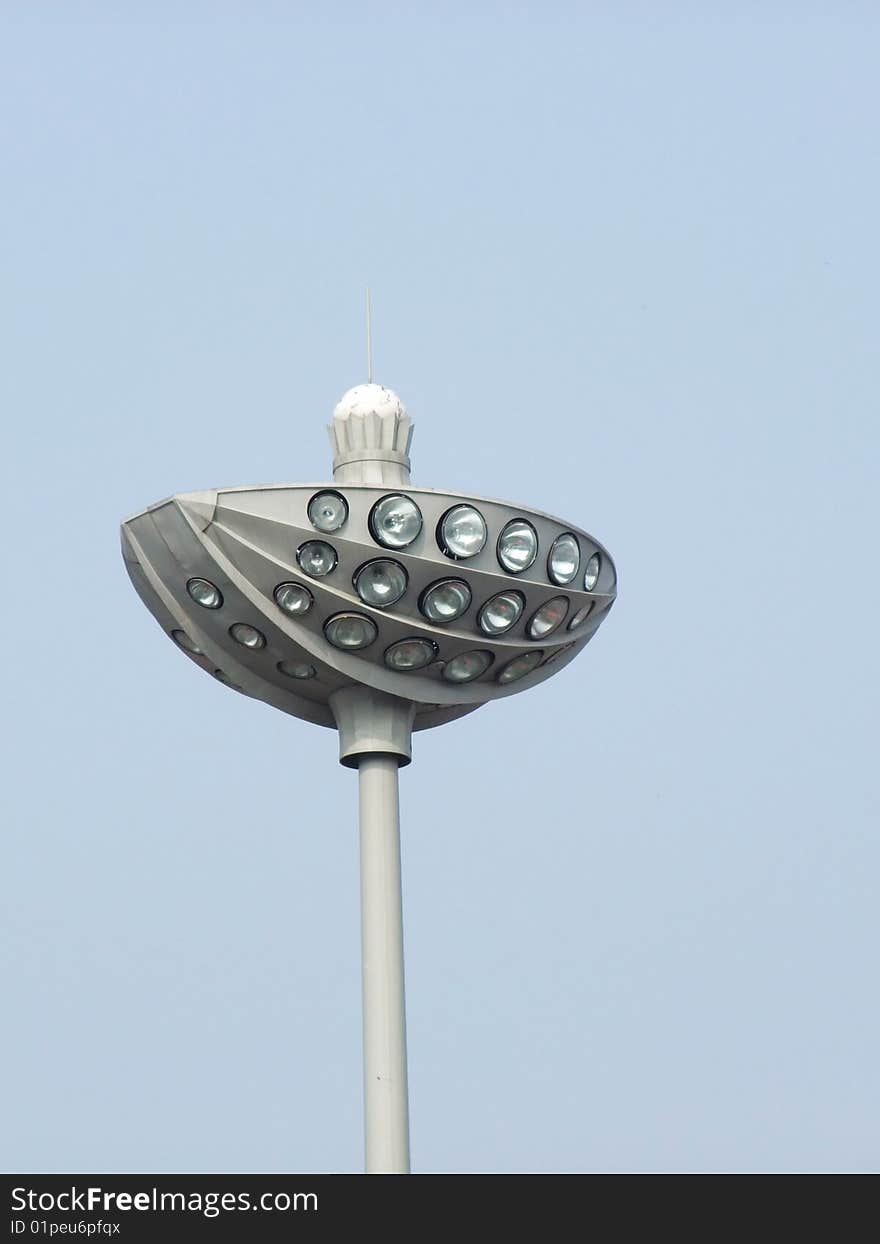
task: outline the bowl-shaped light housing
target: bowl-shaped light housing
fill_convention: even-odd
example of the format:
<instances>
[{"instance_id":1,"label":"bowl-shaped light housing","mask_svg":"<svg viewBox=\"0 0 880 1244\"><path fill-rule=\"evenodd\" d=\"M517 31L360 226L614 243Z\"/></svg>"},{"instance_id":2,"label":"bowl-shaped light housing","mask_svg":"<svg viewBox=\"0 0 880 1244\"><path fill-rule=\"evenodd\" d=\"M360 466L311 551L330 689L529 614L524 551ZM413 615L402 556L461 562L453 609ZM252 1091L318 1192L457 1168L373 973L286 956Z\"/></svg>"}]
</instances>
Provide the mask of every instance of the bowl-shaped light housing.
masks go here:
<instances>
[{"instance_id":1,"label":"bowl-shaped light housing","mask_svg":"<svg viewBox=\"0 0 880 1244\"><path fill-rule=\"evenodd\" d=\"M554 540L548 557L547 568L548 576L554 584L564 586L572 582L578 574L580 562L580 547L576 536L571 532L562 534Z\"/></svg>"},{"instance_id":2,"label":"bowl-shaped light housing","mask_svg":"<svg viewBox=\"0 0 880 1244\"><path fill-rule=\"evenodd\" d=\"M369 517L369 528L374 539L385 547L393 549L404 549L415 541L422 529L422 517L420 509L412 499L402 494L392 494L382 498L374 505Z\"/></svg>"},{"instance_id":3,"label":"bowl-shaped light housing","mask_svg":"<svg viewBox=\"0 0 880 1244\"><path fill-rule=\"evenodd\" d=\"M408 581L407 571L398 563L387 559L378 559L362 565L354 576L354 587L361 600L366 604L376 608L387 608L401 599L406 592Z\"/></svg>"},{"instance_id":4,"label":"bowl-shaped light housing","mask_svg":"<svg viewBox=\"0 0 880 1244\"><path fill-rule=\"evenodd\" d=\"M532 565L537 557L538 547L538 538L534 527L524 519L514 519L506 524L499 537L497 547L497 557L501 566L511 573L521 573Z\"/></svg>"},{"instance_id":5,"label":"bowl-shaped light housing","mask_svg":"<svg viewBox=\"0 0 880 1244\"><path fill-rule=\"evenodd\" d=\"M452 559L463 560L475 556L484 548L487 537L487 526L483 516L473 505L461 504L453 507L441 518L438 530L438 545L445 554Z\"/></svg>"}]
</instances>

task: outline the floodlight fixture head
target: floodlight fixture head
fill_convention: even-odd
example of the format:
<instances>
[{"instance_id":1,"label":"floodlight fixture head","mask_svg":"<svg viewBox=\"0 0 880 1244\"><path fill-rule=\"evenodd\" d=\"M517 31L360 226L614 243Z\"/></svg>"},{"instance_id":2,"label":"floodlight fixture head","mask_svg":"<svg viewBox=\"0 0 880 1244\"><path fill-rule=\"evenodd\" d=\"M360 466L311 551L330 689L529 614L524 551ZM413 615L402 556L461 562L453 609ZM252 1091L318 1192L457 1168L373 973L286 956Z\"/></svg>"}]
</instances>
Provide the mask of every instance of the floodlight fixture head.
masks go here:
<instances>
[{"instance_id":1,"label":"floodlight fixture head","mask_svg":"<svg viewBox=\"0 0 880 1244\"><path fill-rule=\"evenodd\" d=\"M580 527L528 507L410 484L411 419L398 395L382 385L367 382L350 389L336 406L330 430L333 458L333 482L220 489L180 494L147 508L122 524L122 552L132 583L161 626L185 655L228 687L306 720L339 730L341 763L356 768L363 754L392 754L404 765L410 760L410 731L441 725L492 701L530 688L563 670L592 639L616 597L616 569L605 547Z\"/></svg>"}]
</instances>

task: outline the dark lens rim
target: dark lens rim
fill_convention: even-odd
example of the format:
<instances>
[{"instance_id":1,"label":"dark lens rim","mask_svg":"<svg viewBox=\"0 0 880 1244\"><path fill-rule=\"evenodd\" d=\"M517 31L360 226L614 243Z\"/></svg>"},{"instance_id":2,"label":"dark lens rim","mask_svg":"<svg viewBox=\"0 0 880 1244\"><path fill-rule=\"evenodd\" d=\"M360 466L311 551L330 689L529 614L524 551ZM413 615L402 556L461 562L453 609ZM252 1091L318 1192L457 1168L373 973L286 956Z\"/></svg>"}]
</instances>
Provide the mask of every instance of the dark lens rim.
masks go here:
<instances>
[{"instance_id":1,"label":"dark lens rim","mask_svg":"<svg viewBox=\"0 0 880 1244\"><path fill-rule=\"evenodd\" d=\"M170 629L169 634L173 641L180 650L191 656L205 656L204 650L200 648L188 633L180 627ZM183 636L187 643L182 643L178 636ZM187 644L194 645L188 648Z\"/></svg>"},{"instance_id":2,"label":"dark lens rim","mask_svg":"<svg viewBox=\"0 0 880 1244\"><path fill-rule=\"evenodd\" d=\"M436 540L441 552L451 560L457 562L470 561L484 550L488 541L488 524L484 515L476 506L466 502L458 502L446 510L439 520L436 531ZM484 538L480 548L469 554L464 555L454 553L447 545L443 529L448 518L458 509L470 510L479 515L484 527Z\"/></svg>"},{"instance_id":3,"label":"dark lens rim","mask_svg":"<svg viewBox=\"0 0 880 1244\"><path fill-rule=\"evenodd\" d=\"M222 592L212 581L207 579L202 576L192 576L187 580L186 587L187 592L191 599L200 607L212 610L216 610L222 607L224 600ZM217 604L205 604L197 599L192 593L190 585L197 582L205 583L217 593Z\"/></svg>"},{"instance_id":4,"label":"dark lens rim","mask_svg":"<svg viewBox=\"0 0 880 1244\"><path fill-rule=\"evenodd\" d=\"M296 561L302 572L313 579L321 579L325 578L335 570L338 564L338 554L334 546L323 540L311 539L302 543L298 548L296 554ZM318 544L330 549L333 555L333 563L329 569L322 574L312 574L303 566L301 558L305 548L313 544Z\"/></svg>"},{"instance_id":5,"label":"dark lens rim","mask_svg":"<svg viewBox=\"0 0 880 1244\"><path fill-rule=\"evenodd\" d=\"M534 649L518 655L505 663L496 675L496 682L503 686L514 684L537 670L545 659L544 649ZM527 671L516 678L503 682L502 675L518 661L533 657L537 658Z\"/></svg>"},{"instance_id":6,"label":"dark lens rim","mask_svg":"<svg viewBox=\"0 0 880 1244\"><path fill-rule=\"evenodd\" d=\"M564 624L569 614L571 603L569 597L558 595L544 601L530 616L525 625L525 635L534 642L543 642ZM548 630L537 636L531 633L532 624L539 613L556 600L562 600L565 604L565 610L558 623Z\"/></svg>"},{"instance_id":7,"label":"dark lens rim","mask_svg":"<svg viewBox=\"0 0 880 1244\"><path fill-rule=\"evenodd\" d=\"M592 614L596 605L596 601L589 601L587 605L579 607L569 621L566 628L569 633L576 633L587 621ZM583 610L587 610L575 627L574 623L576 618L581 614Z\"/></svg>"},{"instance_id":8,"label":"dark lens rim","mask_svg":"<svg viewBox=\"0 0 880 1244\"><path fill-rule=\"evenodd\" d=\"M419 611L426 620L433 625L442 626L450 625L462 618L473 605L473 593L471 587L464 579L445 577L430 584L423 590L419 598ZM468 597L467 603L460 613L449 619L436 619L427 614L424 607L424 601L432 590L448 584L462 585L465 589Z\"/></svg>"},{"instance_id":9,"label":"dark lens rim","mask_svg":"<svg viewBox=\"0 0 880 1244\"><path fill-rule=\"evenodd\" d=\"M342 529L348 520L350 512L348 503L346 497L335 489L321 489L312 496L307 504L307 515L311 524L315 529L323 534L331 534ZM344 512L342 520L338 525L332 529L332 533L324 532L314 521L311 516L311 509L313 504L318 498L325 496L331 496L335 497L342 502Z\"/></svg>"},{"instance_id":10,"label":"dark lens rim","mask_svg":"<svg viewBox=\"0 0 880 1244\"><path fill-rule=\"evenodd\" d=\"M576 581L579 573L582 560L582 553L579 539L575 532L567 531L561 533L554 538L548 553L546 566L548 579L556 586L568 586ZM573 574L568 579L562 580L555 575L552 569L552 561L554 550L559 542L566 537L573 538L578 552L577 561Z\"/></svg>"},{"instance_id":11,"label":"dark lens rim","mask_svg":"<svg viewBox=\"0 0 880 1244\"><path fill-rule=\"evenodd\" d=\"M374 620L367 615L351 610L346 610L334 614L325 621L322 628L322 632L326 641L338 652L360 652L371 646L376 640L378 636L378 628ZM333 622L354 617L369 624L373 629L373 635L367 643L357 648L339 646L331 640L327 632Z\"/></svg>"},{"instance_id":12,"label":"dark lens rim","mask_svg":"<svg viewBox=\"0 0 880 1244\"><path fill-rule=\"evenodd\" d=\"M496 543L496 559L503 570L507 573L517 575L523 573L532 567L537 559L539 551L539 540L537 532L533 524L526 519L521 517L512 518L504 525ZM501 555L501 543L504 536L510 527L521 524L528 528L532 533L535 539L534 553L530 561L520 568L510 568L503 561Z\"/></svg>"},{"instance_id":13,"label":"dark lens rim","mask_svg":"<svg viewBox=\"0 0 880 1244\"><path fill-rule=\"evenodd\" d=\"M303 616L310 611L314 604L314 596L310 589L305 585L294 581L287 580L277 584L273 591L273 599L276 605L286 617L293 618ZM292 613L285 609L278 599L278 595L283 589L293 587L301 590L307 594L309 601L305 609L296 614Z\"/></svg>"},{"instance_id":14,"label":"dark lens rim","mask_svg":"<svg viewBox=\"0 0 880 1244\"><path fill-rule=\"evenodd\" d=\"M444 680L454 685L465 685L477 681L485 675L491 669L495 662L495 654L489 650L481 648L474 648L457 653L447 661L442 672L442 676ZM448 678L446 671L453 662L461 657L470 655L477 652L485 654L490 658L484 669L478 674L466 680Z\"/></svg>"},{"instance_id":15,"label":"dark lens rim","mask_svg":"<svg viewBox=\"0 0 880 1244\"><path fill-rule=\"evenodd\" d=\"M515 589L505 589L495 593L483 603L477 614L477 624L480 632L488 637L507 635L522 619L526 604L525 597L522 592ZM515 620L507 627L501 630L489 631L485 630L482 624L482 617L492 602L501 596L516 596L520 603L520 610Z\"/></svg>"},{"instance_id":16,"label":"dark lens rim","mask_svg":"<svg viewBox=\"0 0 880 1244\"><path fill-rule=\"evenodd\" d=\"M405 596L409 586L409 576L405 567L393 559L385 557L386 558L374 558L364 563L357 569L352 577L352 585L360 601L369 608L387 609L398 603ZM393 566L402 573L404 582L402 590L398 596L381 604L364 600L358 589L358 582L362 574L370 567L377 564L385 564Z\"/></svg>"},{"instance_id":17,"label":"dark lens rim","mask_svg":"<svg viewBox=\"0 0 880 1244\"><path fill-rule=\"evenodd\" d=\"M417 673L430 667L439 655L439 647L434 641L422 636L408 636L396 641L387 647L383 655L383 660L386 667L396 673ZM399 667L390 665L388 661L389 654L400 645L414 642L423 643L429 646L434 651L431 659L422 665L406 668Z\"/></svg>"},{"instance_id":18,"label":"dark lens rim","mask_svg":"<svg viewBox=\"0 0 880 1244\"><path fill-rule=\"evenodd\" d=\"M599 550L595 550L587 560L584 572L584 585L583 590L590 593L595 592L598 586L599 580L601 576L603 567L603 559ZM596 580L592 587L586 587L586 579L590 563L594 558L597 558L597 565Z\"/></svg>"},{"instance_id":19,"label":"dark lens rim","mask_svg":"<svg viewBox=\"0 0 880 1244\"><path fill-rule=\"evenodd\" d=\"M228 633L233 640L241 647L249 651L254 652L267 648L267 637L259 628L250 623L242 621L238 621L231 624L228 629ZM234 633L235 629L239 627L247 627L255 633L259 637L261 641L255 645L247 644L238 639Z\"/></svg>"},{"instance_id":20,"label":"dark lens rim","mask_svg":"<svg viewBox=\"0 0 880 1244\"><path fill-rule=\"evenodd\" d=\"M398 550L411 547L421 534L424 526L424 518L420 507L407 493L393 492L384 495L375 501L371 508L368 519L368 529L373 540L383 549ZM375 521L375 513L383 502L393 499L404 499L414 506L419 518L419 526L417 532L407 543L400 545L390 545L385 543L377 533L377 529Z\"/></svg>"},{"instance_id":21,"label":"dark lens rim","mask_svg":"<svg viewBox=\"0 0 880 1244\"><path fill-rule=\"evenodd\" d=\"M308 681L317 677L317 672L316 667L307 661L302 661L296 662L283 660L276 663L276 669L286 678L300 682ZM290 673L282 668L285 664L291 665L295 664L299 664L306 667L312 671L310 675L301 676Z\"/></svg>"}]
</instances>

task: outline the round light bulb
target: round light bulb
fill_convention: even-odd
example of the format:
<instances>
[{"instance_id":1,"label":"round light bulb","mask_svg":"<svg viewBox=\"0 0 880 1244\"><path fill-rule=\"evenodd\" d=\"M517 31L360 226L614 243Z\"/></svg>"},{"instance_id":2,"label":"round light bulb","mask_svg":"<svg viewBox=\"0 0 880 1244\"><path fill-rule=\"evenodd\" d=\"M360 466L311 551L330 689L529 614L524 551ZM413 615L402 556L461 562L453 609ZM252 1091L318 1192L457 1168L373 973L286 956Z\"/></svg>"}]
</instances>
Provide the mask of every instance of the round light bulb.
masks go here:
<instances>
[{"instance_id":1,"label":"round light bulb","mask_svg":"<svg viewBox=\"0 0 880 1244\"><path fill-rule=\"evenodd\" d=\"M191 598L202 607L209 609L219 609L223 603L223 596L219 589L211 582L202 578L196 577L188 580L186 587Z\"/></svg>"},{"instance_id":2,"label":"round light bulb","mask_svg":"<svg viewBox=\"0 0 880 1244\"><path fill-rule=\"evenodd\" d=\"M371 619L362 615L349 613L336 615L325 624L324 633L328 641L334 646L343 650L358 650L367 647L377 638L377 627Z\"/></svg>"},{"instance_id":3,"label":"round light bulb","mask_svg":"<svg viewBox=\"0 0 880 1244\"><path fill-rule=\"evenodd\" d=\"M436 624L448 623L458 618L469 608L472 599L470 587L463 580L447 579L431 585L422 595L419 606L423 615Z\"/></svg>"},{"instance_id":4,"label":"round light bulb","mask_svg":"<svg viewBox=\"0 0 880 1244\"><path fill-rule=\"evenodd\" d=\"M307 662L283 661L279 661L276 667L281 673L290 678L300 680L307 680L316 677L316 668Z\"/></svg>"},{"instance_id":5,"label":"round light bulb","mask_svg":"<svg viewBox=\"0 0 880 1244\"><path fill-rule=\"evenodd\" d=\"M505 665L498 675L498 683L505 684L515 682L529 674L540 665L544 655L542 650L534 650L516 657Z\"/></svg>"},{"instance_id":6,"label":"round light bulb","mask_svg":"<svg viewBox=\"0 0 880 1244\"><path fill-rule=\"evenodd\" d=\"M446 555L455 559L466 559L477 555L485 545L487 537L487 528L483 516L472 506L463 504L455 506L446 513L441 520L438 535L438 541L441 549Z\"/></svg>"},{"instance_id":7,"label":"round light bulb","mask_svg":"<svg viewBox=\"0 0 880 1244\"><path fill-rule=\"evenodd\" d=\"M401 671L408 671L421 669L431 664L436 658L438 651L437 645L427 640L419 638L412 638L399 641L388 648L384 655L385 664L391 669Z\"/></svg>"},{"instance_id":8,"label":"round light bulb","mask_svg":"<svg viewBox=\"0 0 880 1244\"><path fill-rule=\"evenodd\" d=\"M522 614L525 602L522 594L516 591L507 591L498 594L485 603L478 614L478 625L485 634L498 635L510 630L517 622Z\"/></svg>"},{"instance_id":9,"label":"round light bulb","mask_svg":"<svg viewBox=\"0 0 880 1244\"><path fill-rule=\"evenodd\" d=\"M232 689L240 692L244 689L236 683L221 669L215 669L212 674L216 679Z\"/></svg>"},{"instance_id":10,"label":"round light bulb","mask_svg":"<svg viewBox=\"0 0 880 1244\"><path fill-rule=\"evenodd\" d=\"M334 532L340 529L346 521L348 516L348 506L346 500L338 492L326 491L314 495L308 505L308 517L313 526L318 530L326 534Z\"/></svg>"},{"instance_id":11,"label":"round light bulb","mask_svg":"<svg viewBox=\"0 0 880 1244\"><path fill-rule=\"evenodd\" d=\"M297 553L297 561L303 571L312 577L323 577L330 573L335 567L337 563L337 555L332 546L321 541L308 541L301 546Z\"/></svg>"},{"instance_id":12,"label":"round light bulb","mask_svg":"<svg viewBox=\"0 0 880 1244\"><path fill-rule=\"evenodd\" d=\"M403 567L396 562L383 558L367 563L358 570L354 578L354 584L357 594L364 603L377 608L385 608L391 606L402 598L407 589L408 577Z\"/></svg>"},{"instance_id":13,"label":"round light bulb","mask_svg":"<svg viewBox=\"0 0 880 1244\"><path fill-rule=\"evenodd\" d=\"M235 623L229 629L230 636L239 644L251 650L256 650L264 648L266 644L266 638L258 629L246 623Z\"/></svg>"},{"instance_id":14,"label":"round light bulb","mask_svg":"<svg viewBox=\"0 0 880 1244\"><path fill-rule=\"evenodd\" d=\"M520 573L530 567L536 559L538 548L538 539L537 534L531 524L520 518L505 524L498 541L497 550L498 560L502 567L512 573Z\"/></svg>"},{"instance_id":15,"label":"round light bulb","mask_svg":"<svg viewBox=\"0 0 880 1244\"><path fill-rule=\"evenodd\" d=\"M292 616L302 615L308 612L314 602L311 592L302 585L297 583L287 582L278 585L274 591L274 599L278 606L286 613Z\"/></svg>"},{"instance_id":16,"label":"round light bulb","mask_svg":"<svg viewBox=\"0 0 880 1244\"><path fill-rule=\"evenodd\" d=\"M574 580L578 572L580 561L580 550L577 538L571 533L564 533L554 540L548 559L548 576L555 585L567 585Z\"/></svg>"},{"instance_id":17,"label":"round light bulb","mask_svg":"<svg viewBox=\"0 0 880 1244\"><path fill-rule=\"evenodd\" d=\"M592 554L587 563L585 572L584 587L585 591L592 591L595 587L599 577L601 565L600 554L597 552Z\"/></svg>"},{"instance_id":18,"label":"round light bulb","mask_svg":"<svg viewBox=\"0 0 880 1244\"><path fill-rule=\"evenodd\" d=\"M403 549L413 543L422 530L422 516L418 506L409 497L399 494L392 494L381 499L373 508L370 514L369 525L372 536L379 543L390 549Z\"/></svg>"},{"instance_id":19,"label":"round light bulb","mask_svg":"<svg viewBox=\"0 0 880 1244\"><path fill-rule=\"evenodd\" d=\"M547 666L553 663L576 646L574 641L557 646L547 656L544 665Z\"/></svg>"},{"instance_id":20,"label":"round light bulb","mask_svg":"<svg viewBox=\"0 0 880 1244\"><path fill-rule=\"evenodd\" d=\"M442 673L445 680L455 683L464 683L469 682L479 677L487 670L494 660L493 653L483 650L473 650L458 655L446 663Z\"/></svg>"},{"instance_id":21,"label":"round light bulb","mask_svg":"<svg viewBox=\"0 0 880 1244\"><path fill-rule=\"evenodd\" d=\"M584 623L591 613L593 608L593 602L591 602L579 609L574 615L568 625L568 630L573 631L577 629Z\"/></svg>"},{"instance_id":22,"label":"round light bulb","mask_svg":"<svg viewBox=\"0 0 880 1244\"><path fill-rule=\"evenodd\" d=\"M171 630L171 636L179 647L189 654L199 656L203 655L202 651L195 642L189 637L187 633L180 629Z\"/></svg>"},{"instance_id":23,"label":"round light bulb","mask_svg":"<svg viewBox=\"0 0 880 1244\"><path fill-rule=\"evenodd\" d=\"M569 603L566 597L560 596L553 598L540 607L531 617L526 628L529 639L543 639L557 629L564 619L568 611Z\"/></svg>"}]
</instances>

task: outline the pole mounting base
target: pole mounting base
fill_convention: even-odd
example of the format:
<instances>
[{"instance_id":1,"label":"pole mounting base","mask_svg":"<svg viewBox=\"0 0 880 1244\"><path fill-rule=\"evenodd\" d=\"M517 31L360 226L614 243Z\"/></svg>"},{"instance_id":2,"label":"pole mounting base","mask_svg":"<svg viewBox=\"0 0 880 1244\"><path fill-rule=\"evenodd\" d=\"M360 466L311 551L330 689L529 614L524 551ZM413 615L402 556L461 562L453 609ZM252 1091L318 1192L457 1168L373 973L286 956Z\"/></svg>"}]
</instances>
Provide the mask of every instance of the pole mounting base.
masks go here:
<instances>
[{"instance_id":1,"label":"pole mounting base","mask_svg":"<svg viewBox=\"0 0 880 1244\"><path fill-rule=\"evenodd\" d=\"M340 762L345 767L356 769L365 756L389 755L396 758L400 767L408 765L412 760L411 740L416 704L362 685L352 685L331 693L329 703L339 732Z\"/></svg>"}]
</instances>

